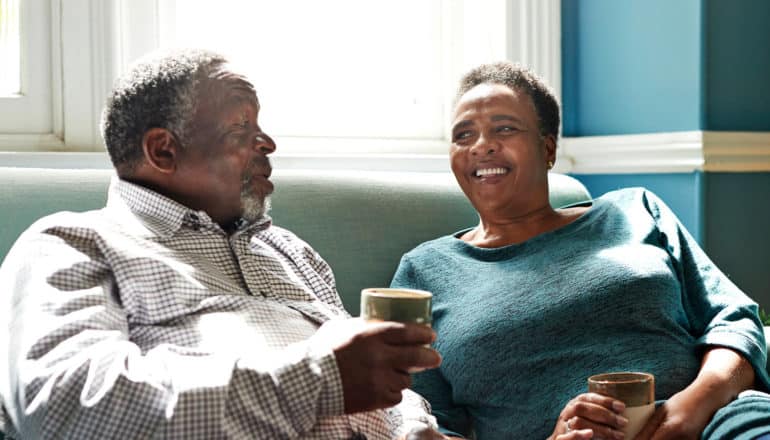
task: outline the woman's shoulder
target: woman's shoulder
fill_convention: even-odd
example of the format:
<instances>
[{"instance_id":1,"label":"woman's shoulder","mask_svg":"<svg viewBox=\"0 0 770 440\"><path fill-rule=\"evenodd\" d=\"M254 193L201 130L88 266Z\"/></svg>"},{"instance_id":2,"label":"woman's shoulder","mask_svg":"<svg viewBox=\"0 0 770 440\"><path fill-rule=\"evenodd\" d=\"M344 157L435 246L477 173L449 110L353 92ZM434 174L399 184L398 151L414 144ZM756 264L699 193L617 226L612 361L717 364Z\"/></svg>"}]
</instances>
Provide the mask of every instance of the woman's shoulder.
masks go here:
<instances>
[{"instance_id":1,"label":"woman's shoulder","mask_svg":"<svg viewBox=\"0 0 770 440\"><path fill-rule=\"evenodd\" d=\"M603 211L610 211L615 212L626 217L638 220L649 217L657 221L662 218L675 217L672 210L668 206L662 199L649 189L642 187L629 187L608 192L594 200L597 206Z\"/></svg>"},{"instance_id":2,"label":"woman's shoulder","mask_svg":"<svg viewBox=\"0 0 770 440\"><path fill-rule=\"evenodd\" d=\"M661 199L652 191L644 187L628 187L607 192L594 200L595 202L604 203L610 203L621 206L629 207L642 206L646 207L663 205Z\"/></svg>"}]
</instances>

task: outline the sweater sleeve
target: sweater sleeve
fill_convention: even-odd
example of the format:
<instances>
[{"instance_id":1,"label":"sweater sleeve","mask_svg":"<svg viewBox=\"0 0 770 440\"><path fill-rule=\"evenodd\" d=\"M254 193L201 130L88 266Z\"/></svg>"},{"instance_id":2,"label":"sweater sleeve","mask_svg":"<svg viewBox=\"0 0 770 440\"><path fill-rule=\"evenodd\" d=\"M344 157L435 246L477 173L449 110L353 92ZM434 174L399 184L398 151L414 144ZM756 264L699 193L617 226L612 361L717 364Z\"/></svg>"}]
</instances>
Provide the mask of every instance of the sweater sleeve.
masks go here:
<instances>
[{"instance_id":1,"label":"sweater sleeve","mask_svg":"<svg viewBox=\"0 0 770 440\"><path fill-rule=\"evenodd\" d=\"M697 347L720 346L730 348L740 353L750 362L754 369L758 386L763 389L770 389L770 380L766 368L767 355L763 328L758 315L758 306L729 279L709 258L671 210L653 193L646 191L643 198L646 208L654 218L660 233L660 243L670 255L676 272L682 286L682 302L693 332L697 339Z\"/></svg>"}]
</instances>

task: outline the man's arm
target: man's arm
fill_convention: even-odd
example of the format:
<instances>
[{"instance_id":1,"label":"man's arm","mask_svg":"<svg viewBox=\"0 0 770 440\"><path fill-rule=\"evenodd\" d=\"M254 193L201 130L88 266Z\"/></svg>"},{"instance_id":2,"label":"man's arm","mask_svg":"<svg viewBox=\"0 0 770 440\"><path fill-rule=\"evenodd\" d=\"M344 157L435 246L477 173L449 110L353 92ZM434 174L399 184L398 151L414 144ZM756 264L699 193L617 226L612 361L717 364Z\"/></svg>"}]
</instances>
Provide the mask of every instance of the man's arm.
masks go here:
<instances>
[{"instance_id":1,"label":"man's arm","mask_svg":"<svg viewBox=\"0 0 770 440\"><path fill-rule=\"evenodd\" d=\"M246 342L241 352L223 351L210 352L163 342L163 332L175 330L171 322L167 328L155 326L149 336L161 341L144 353L129 337L128 319L110 267L105 263L94 240L62 234L29 233L13 248L0 272L0 309L9 325L7 331L0 330L0 346L5 354L0 389L16 426L24 437L41 438L52 436L72 438L148 437L154 434L172 438L248 437L271 438L296 437L312 428L320 417L387 407L400 400L400 390L405 387L402 372L413 366L429 368L438 364L438 355L422 346L433 339L433 332L394 323L362 326L358 320L343 320L334 339L326 340L318 335L280 350L250 350ZM353 405L349 400L354 394L359 396ZM349 393L351 385L357 392Z\"/></svg>"}]
</instances>

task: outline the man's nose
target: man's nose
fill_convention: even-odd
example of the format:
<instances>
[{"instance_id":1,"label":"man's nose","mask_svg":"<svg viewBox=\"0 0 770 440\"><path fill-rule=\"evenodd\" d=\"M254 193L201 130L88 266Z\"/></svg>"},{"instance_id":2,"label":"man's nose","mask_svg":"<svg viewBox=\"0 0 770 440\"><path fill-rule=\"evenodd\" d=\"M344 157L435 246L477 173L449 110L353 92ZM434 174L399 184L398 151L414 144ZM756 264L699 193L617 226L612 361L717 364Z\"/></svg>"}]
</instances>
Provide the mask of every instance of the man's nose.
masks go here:
<instances>
[{"instance_id":1,"label":"man's nose","mask_svg":"<svg viewBox=\"0 0 770 440\"><path fill-rule=\"evenodd\" d=\"M256 136L255 143L255 147L259 149L262 154L268 155L272 153L277 149L276 145L274 141L270 136L263 132L261 132Z\"/></svg>"}]
</instances>

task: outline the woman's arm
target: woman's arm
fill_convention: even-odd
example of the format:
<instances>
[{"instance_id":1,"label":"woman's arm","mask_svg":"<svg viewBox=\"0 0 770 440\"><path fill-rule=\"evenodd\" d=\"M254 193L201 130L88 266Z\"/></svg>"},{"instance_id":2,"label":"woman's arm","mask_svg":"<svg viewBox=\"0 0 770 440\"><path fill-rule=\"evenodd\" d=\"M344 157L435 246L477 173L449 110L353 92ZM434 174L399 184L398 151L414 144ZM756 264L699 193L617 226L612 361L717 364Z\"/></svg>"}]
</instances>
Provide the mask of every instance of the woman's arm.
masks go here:
<instances>
[{"instance_id":1,"label":"woman's arm","mask_svg":"<svg viewBox=\"0 0 770 440\"><path fill-rule=\"evenodd\" d=\"M730 349L715 346L705 353L698 376L690 385L680 392L675 394L656 410L653 416L637 438L638 440L680 438L699 438L704 429L716 412L718 410L736 398L739 393L752 387L754 383L754 371L750 363L742 356Z\"/></svg>"}]
</instances>

